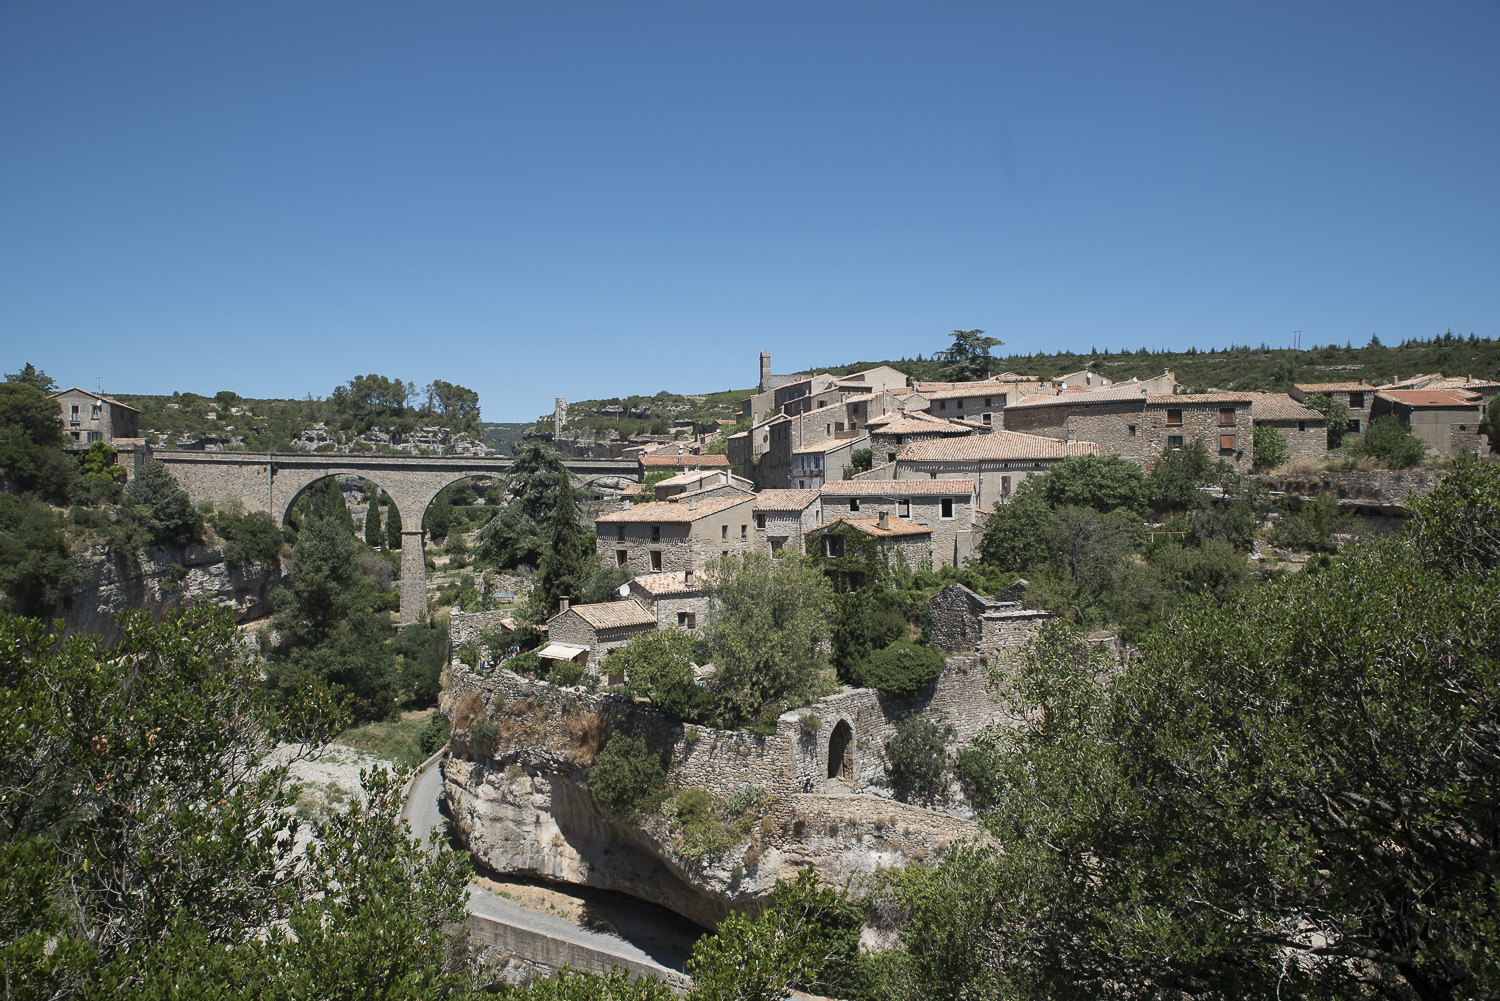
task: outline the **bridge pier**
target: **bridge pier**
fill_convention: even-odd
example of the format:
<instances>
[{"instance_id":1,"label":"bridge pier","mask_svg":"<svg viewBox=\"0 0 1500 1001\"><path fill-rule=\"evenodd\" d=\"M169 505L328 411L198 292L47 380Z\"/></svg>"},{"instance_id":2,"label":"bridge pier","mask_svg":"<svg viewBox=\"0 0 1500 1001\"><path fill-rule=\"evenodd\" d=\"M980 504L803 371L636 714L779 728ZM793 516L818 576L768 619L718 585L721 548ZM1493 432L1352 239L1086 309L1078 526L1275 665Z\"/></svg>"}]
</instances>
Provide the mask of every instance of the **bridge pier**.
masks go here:
<instances>
[{"instance_id":1,"label":"bridge pier","mask_svg":"<svg viewBox=\"0 0 1500 1001\"><path fill-rule=\"evenodd\" d=\"M421 530L411 531L402 530L399 625L403 626L415 624L427 609L427 584L425 566L424 534Z\"/></svg>"}]
</instances>

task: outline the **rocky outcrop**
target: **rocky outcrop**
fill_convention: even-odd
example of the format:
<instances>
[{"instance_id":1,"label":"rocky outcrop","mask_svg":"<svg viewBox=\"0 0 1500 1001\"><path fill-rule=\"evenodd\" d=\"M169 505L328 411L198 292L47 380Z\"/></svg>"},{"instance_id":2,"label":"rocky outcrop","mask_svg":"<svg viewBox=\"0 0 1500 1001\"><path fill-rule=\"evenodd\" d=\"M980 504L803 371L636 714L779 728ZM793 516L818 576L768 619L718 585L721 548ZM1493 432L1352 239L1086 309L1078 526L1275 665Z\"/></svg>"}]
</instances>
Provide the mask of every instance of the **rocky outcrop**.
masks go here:
<instances>
[{"instance_id":1,"label":"rocky outcrop","mask_svg":"<svg viewBox=\"0 0 1500 1001\"><path fill-rule=\"evenodd\" d=\"M97 548L75 558L82 566L85 580L64 596L64 618L66 631L104 635L106 643L118 636L117 615L127 610L146 609L159 616L176 607L205 599L229 611L238 622L270 614L270 592L283 574L279 562L232 565L225 563L221 547L195 544L182 549L151 549L138 554L110 554Z\"/></svg>"}]
</instances>

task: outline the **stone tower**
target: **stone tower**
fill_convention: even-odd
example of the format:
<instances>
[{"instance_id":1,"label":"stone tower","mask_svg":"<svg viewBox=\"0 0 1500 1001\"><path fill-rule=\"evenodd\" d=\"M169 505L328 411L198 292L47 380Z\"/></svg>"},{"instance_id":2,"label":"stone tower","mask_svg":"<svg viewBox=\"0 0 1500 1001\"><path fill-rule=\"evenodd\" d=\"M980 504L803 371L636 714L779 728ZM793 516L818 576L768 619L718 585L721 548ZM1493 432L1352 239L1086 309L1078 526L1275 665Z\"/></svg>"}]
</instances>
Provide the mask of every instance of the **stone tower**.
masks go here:
<instances>
[{"instance_id":1,"label":"stone tower","mask_svg":"<svg viewBox=\"0 0 1500 1001\"><path fill-rule=\"evenodd\" d=\"M559 397L555 399L554 420L555 424L554 437L560 438L567 420L567 404L565 398Z\"/></svg>"},{"instance_id":2,"label":"stone tower","mask_svg":"<svg viewBox=\"0 0 1500 1001\"><path fill-rule=\"evenodd\" d=\"M759 391L762 392L766 391L771 380L771 368L770 353L767 349L760 352L760 370Z\"/></svg>"}]
</instances>

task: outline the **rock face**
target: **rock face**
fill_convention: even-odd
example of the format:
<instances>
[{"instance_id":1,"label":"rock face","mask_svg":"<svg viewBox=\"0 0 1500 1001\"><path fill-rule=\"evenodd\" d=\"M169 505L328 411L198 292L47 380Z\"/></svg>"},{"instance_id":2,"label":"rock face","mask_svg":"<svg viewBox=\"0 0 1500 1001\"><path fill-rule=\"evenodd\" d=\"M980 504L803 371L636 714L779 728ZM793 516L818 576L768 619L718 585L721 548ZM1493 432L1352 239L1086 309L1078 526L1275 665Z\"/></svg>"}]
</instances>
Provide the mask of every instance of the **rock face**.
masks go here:
<instances>
[{"instance_id":1,"label":"rock face","mask_svg":"<svg viewBox=\"0 0 1500 1001\"><path fill-rule=\"evenodd\" d=\"M220 547L195 545L180 549L152 549L139 554L111 555L94 549L78 559L88 567L88 581L65 595L65 630L102 635L107 643L118 636L116 617L125 610L146 609L157 615L204 598L231 612L237 622L270 614L269 593L282 576L280 563L246 563L237 567L225 563Z\"/></svg>"},{"instance_id":2,"label":"rock face","mask_svg":"<svg viewBox=\"0 0 1500 1001\"><path fill-rule=\"evenodd\" d=\"M453 723L454 737L443 765L445 794L455 829L481 867L495 871L616 890L663 905L706 927L735 910L757 910L777 882L810 865L826 880L841 886L884 867L937 854L955 839L978 837L978 825L962 816L895 803L881 784L878 738L888 722L875 693L853 689L821 701L813 714L787 713L769 737L685 725L623 697L564 689L502 671L482 676L454 663L443 708ZM674 817L662 813L626 821L602 810L588 791L589 768L612 734L638 735L667 762L672 787L704 789L722 804L750 798L757 805L738 814L731 834L711 851L690 847ZM843 729L838 760L830 768L825 748Z\"/></svg>"}]
</instances>

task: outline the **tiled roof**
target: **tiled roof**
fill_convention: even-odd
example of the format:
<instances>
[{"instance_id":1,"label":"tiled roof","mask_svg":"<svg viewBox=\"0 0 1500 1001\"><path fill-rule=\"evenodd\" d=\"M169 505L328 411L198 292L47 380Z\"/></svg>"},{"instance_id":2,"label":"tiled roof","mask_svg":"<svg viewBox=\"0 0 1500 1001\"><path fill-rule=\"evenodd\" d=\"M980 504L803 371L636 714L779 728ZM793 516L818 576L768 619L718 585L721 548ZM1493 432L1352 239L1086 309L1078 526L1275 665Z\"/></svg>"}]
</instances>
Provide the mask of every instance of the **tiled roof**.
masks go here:
<instances>
[{"instance_id":1,"label":"tiled roof","mask_svg":"<svg viewBox=\"0 0 1500 1001\"><path fill-rule=\"evenodd\" d=\"M132 412L141 413L138 409L122 402L101 394L84 390L78 387L69 387L71 388L52 394L51 398L56 398L66 393L73 392L78 392L93 398L112 405L121 407Z\"/></svg>"},{"instance_id":2,"label":"tiled roof","mask_svg":"<svg viewBox=\"0 0 1500 1001\"><path fill-rule=\"evenodd\" d=\"M979 397L989 397L993 398L1015 391L1015 384L1001 383L993 383L958 387L952 389L934 390L921 394L929 400L940 400Z\"/></svg>"},{"instance_id":3,"label":"tiled roof","mask_svg":"<svg viewBox=\"0 0 1500 1001\"><path fill-rule=\"evenodd\" d=\"M843 447L851 442L856 444L867 441L867 434L858 434L840 438L830 438L793 450L791 454L822 454Z\"/></svg>"},{"instance_id":4,"label":"tiled roof","mask_svg":"<svg viewBox=\"0 0 1500 1001\"><path fill-rule=\"evenodd\" d=\"M1335 392L1373 392L1377 387L1361 381L1354 382L1303 383L1295 384L1296 388L1304 392L1313 394Z\"/></svg>"},{"instance_id":5,"label":"tiled roof","mask_svg":"<svg viewBox=\"0 0 1500 1001\"><path fill-rule=\"evenodd\" d=\"M644 626L654 626L656 622L654 616L637 601L629 599L603 603L571 606L570 611L575 612L595 629L608 629Z\"/></svg>"},{"instance_id":6,"label":"tiled roof","mask_svg":"<svg viewBox=\"0 0 1500 1001\"><path fill-rule=\"evenodd\" d=\"M933 495L956 496L974 493L975 483L973 479L915 479L911 480L839 480L825 484L822 489L823 495L844 496L929 496Z\"/></svg>"},{"instance_id":7,"label":"tiled roof","mask_svg":"<svg viewBox=\"0 0 1500 1001\"><path fill-rule=\"evenodd\" d=\"M712 477L719 480L725 475L722 470L689 470L657 482L652 486L657 487L686 485L700 481L705 478Z\"/></svg>"},{"instance_id":8,"label":"tiled roof","mask_svg":"<svg viewBox=\"0 0 1500 1001\"><path fill-rule=\"evenodd\" d=\"M1143 400L1147 397L1138 383L1129 383L1092 391L1059 395L1035 395L1025 396L1019 401L1011 404L1007 409L1030 408L1060 405L1086 405L1098 403L1116 402L1130 399Z\"/></svg>"},{"instance_id":9,"label":"tiled roof","mask_svg":"<svg viewBox=\"0 0 1500 1001\"><path fill-rule=\"evenodd\" d=\"M1304 406L1284 394L1261 393L1253 396L1251 408L1253 420L1327 420L1322 414Z\"/></svg>"},{"instance_id":10,"label":"tiled roof","mask_svg":"<svg viewBox=\"0 0 1500 1001\"><path fill-rule=\"evenodd\" d=\"M627 510L603 515L596 519L596 524L653 523L689 523L721 512L754 499L754 495L748 494L744 496L707 498L696 501L691 507L688 503L675 503L671 501L659 501L636 505Z\"/></svg>"},{"instance_id":11,"label":"tiled roof","mask_svg":"<svg viewBox=\"0 0 1500 1001\"><path fill-rule=\"evenodd\" d=\"M864 518L842 517L820 526L820 530L825 530L842 523L874 537L886 537L932 535L932 530L916 523L896 516L888 517L887 528L882 529L879 525L879 516Z\"/></svg>"},{"instance_id":12,"label":"tiled roof","mask_svg":"<svg viewBox=\"0 0 1500 1001\"><path fill-rule=\"evenodd\" d=\"M791 489L772 489L762 491L755 495L756 499L755 509L759 511L801 511L816 501L820 491L814 489L795 490Z\"/></svg>"},{"instance_id":13,"label":"tiled roof","mask_svg":"<svg viewBox=\"0 0 1500 1001\"><path fill-rule=\"evenodd\" d=\"M695 593L705 590L704 572L696 572L694 584L688 585L685 580L686 574L683 570L636 576L630 583L632 587L638 587L645 592L655 597L671 594Z\"/></svg>"},{"instance_id":14,"label":"tiled roof","mask_svg":"<svg viewBox=\"0 0 1500 1001\"><path fill-rule=\"evenodd\" d=\"M898 456L898 461L944 461L1059 459L1074 455L1099 454L1098 444L1086 441L1065 442L1049 437L999 430L989 434L974 435L961 438L920 442L906 446Z\"/></svg>"},{"instance_id":15,"label":"tiled roof","mask_svg":"<svg viewBox=\"0 0 1500 1001\"><path fill-rule=\"evenodd\" d=\"M1153 405L1187 406L1198 405L1247 404L1253 402L1250 394L1238 393L1162 394L1154 393L1146 395L1147 403Z\"/></svg>"},{"instance_id":16,"label":"tiled roof","mask_svg":"<svg viewBox=\"0 0 1500 1001\"><path fill-rule=\"evenodd\" d=\"M1432 388L1435 383L1444 380L1442 373L1437 372L1426 374L1419 374L1404 380L1399 380L1377 388L1382 389L1397 390L1422 389Z\"/></svg>"},{"instance_id":17,"label":"tiled roof","mask_svg":"<svg viewBox=\"0 0 1500 1001\"><path fill-rule=\"evenodd\" d=\"M1475 379L1466 376L1464 377L1451 377L1441 379L1423 388L1436 390L1486 388L1500 386L1500 383L1491 380Z\"/></svg>"},{"instance_id":18,"label":"tiled roof","mask_svg":"<svg viewBox=\"0 0 1500 1001\"><path fill-rule=\"evenodd\" d=\"M720 483L680 493L667 498L668 502L681 504L690 501L697 501L707 496L715 496L732 497L737 494L727 494L723 491L731 491L748 496L753 496L753 491L748 487L738 483Z\"/></svg>"},{"instance_id":19,"label":"tiled roof","mask_svg":"<svg viewBox=\"0 0 1500 1001\"><path fill-rule=\"evenodd\" d=\"M704 454L700 455L684 454L672 454L668 455L643 455L638 458L642 466L667 467L726 467L730 464L725 454Z\"/></svg>"},{"instance_id":20,"label":"tiled roof","mask_svg":"<svg viewBox=\"0 0 1500 1001\"><path fill-rule=\"evenodd\" d=\"M1377 394L1381 397L1413 407L1432 406L1474 406L1480 402L1480 396L1461 390L1425 390L1389 391L1382 390Z\"/></svg>"},{"instance_id":21,"label":"tiled roof","mask_svg":"<svg viewBox=\"0 0 1500 1001\"><path fill-rule=\"evenodd\" d=\"M913 380L913 390L925 395L929 392L936 392L952 390L966 390L976 387L982 390L987 389L997 389L1004 391L1002 387L1008 383L1018 381L1030 381L1018 376L1003 379L998 377L980 381L959 382L925 381Z\"/></svg>"},{"instance_id":22,"label":"tiled roof","mask_svg":"<svg viewBox=\"0 0 1500 1001\"><path fill-rule=\"evenodd\" d=\"M949 421L920 411L902 411L886 415L869 422L867 426L882 433L914 433L896 429L891 425L900 425L918 427L927 431L951 431L955 428Z\"/></svg>"}]
</instances>

